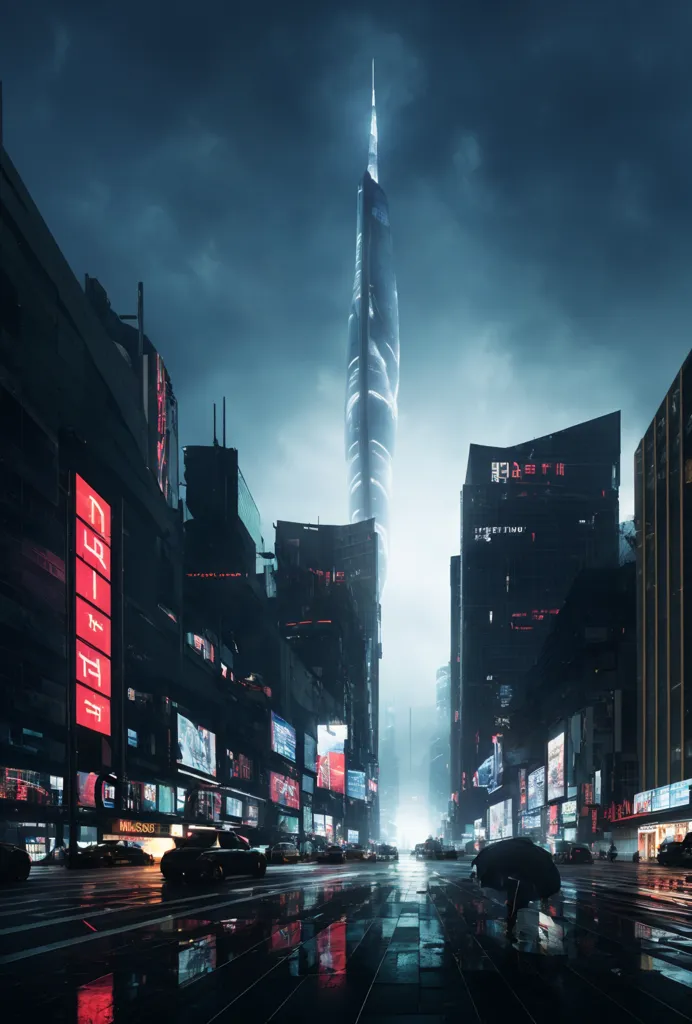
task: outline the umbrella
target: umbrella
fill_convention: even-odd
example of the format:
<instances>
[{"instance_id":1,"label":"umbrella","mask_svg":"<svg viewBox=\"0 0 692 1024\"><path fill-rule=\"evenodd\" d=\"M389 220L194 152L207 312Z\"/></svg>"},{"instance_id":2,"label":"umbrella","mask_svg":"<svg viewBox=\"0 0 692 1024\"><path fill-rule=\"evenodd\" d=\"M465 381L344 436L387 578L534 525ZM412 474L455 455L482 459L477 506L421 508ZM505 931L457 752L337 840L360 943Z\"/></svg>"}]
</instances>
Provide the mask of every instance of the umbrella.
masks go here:
<instances>
[{"instance_id":1,"label":"umbrella","mask_svg":"<svg viewBox=\"0 0 692 1024\"><path fill-rule=\"evenodd\" d=\"M495 843L481 851L474 860L472 866L476 866L478 877L482 886L492 888L503 889L510 878L531 885L540 898L547 898L560 890L561 882L559 873L549 852L523 839L510 839Z\"/></svg>"}]
</instances>

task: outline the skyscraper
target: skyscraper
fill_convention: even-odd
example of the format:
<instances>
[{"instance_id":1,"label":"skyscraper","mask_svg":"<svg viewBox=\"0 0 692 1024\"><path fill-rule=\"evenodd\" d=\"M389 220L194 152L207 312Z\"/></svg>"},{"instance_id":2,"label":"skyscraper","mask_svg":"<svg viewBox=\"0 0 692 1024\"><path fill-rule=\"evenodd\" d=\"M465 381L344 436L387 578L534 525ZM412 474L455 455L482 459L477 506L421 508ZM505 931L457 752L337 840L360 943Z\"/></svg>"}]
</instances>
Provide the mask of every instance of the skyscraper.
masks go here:
<instances>
[{"instance_id":1,"label":"skyscraper","mask_svg":"<svg viewBox=\"0 0 692 1024\"><path fill-rule=\"evenodd\" d=\"M353 295L349 320L349 346L345 419L345 435L349 485L350 518L353 523L374 518L379 541L379 589L383 588L387 567L389 531L389 508L392 474L392 462L396 430L399 377L399 347L398 300L393 263L388 200L378 181L377 132L373 61L372 104L368 164L358 188L356 262Z\"/></svg>"}]
</instances>

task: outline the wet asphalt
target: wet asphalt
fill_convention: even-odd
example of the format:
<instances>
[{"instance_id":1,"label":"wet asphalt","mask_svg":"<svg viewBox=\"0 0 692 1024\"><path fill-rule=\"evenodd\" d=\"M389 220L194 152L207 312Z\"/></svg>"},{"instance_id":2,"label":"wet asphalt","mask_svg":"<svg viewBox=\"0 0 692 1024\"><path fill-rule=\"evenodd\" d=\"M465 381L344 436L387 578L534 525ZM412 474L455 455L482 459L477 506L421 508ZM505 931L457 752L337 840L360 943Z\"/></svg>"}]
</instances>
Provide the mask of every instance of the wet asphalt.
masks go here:
<instances>
[{"instance_id":1,"label":"wet asphalt","mask_svg":"<svg viewBox=\"0 0 692 1024\"><path fill-rule=\"evenodd\" d=\"M503 897L470 883L468 859L453 863L426 863L403 857L398 864L271 867L262 883L239 877L215 888L167 887L157 867L68 872L61 868L34 868L26 884L0 888L0 1020L30 1022L45 1020L82 1024L157 1021L191 1024L319 1021L371 1024L445 1024L463 1021L633 1021L692 1020L692 879L683 872L627 863L562 868L563 886L560 896L520 914L516 942L506 940Z\"/></svg>"}]
</instances>

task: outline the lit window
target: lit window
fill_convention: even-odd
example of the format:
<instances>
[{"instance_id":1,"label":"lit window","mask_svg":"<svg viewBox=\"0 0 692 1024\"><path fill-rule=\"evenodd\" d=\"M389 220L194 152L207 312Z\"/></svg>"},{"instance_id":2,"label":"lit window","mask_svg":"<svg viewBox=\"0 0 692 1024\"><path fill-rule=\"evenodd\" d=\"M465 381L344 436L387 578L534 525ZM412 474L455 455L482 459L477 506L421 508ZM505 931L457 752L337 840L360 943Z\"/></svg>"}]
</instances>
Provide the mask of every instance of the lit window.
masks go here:
<instances>
[{"instance_id":1,"label":"lit window","mask_svg":"<svg viewBox=\"0 0 692 1024\"><path fill-rule=\"evenodd\" d=\"M491 609L489 612L489 623L492 623L493 621L493 612Z\"/></svg>"},{"instance_id":2,"label":"lit window","mask_svg":"<svg viewBox=\"0 0 692 1024\"><path fill-rule=\"evenodd\" d=\"M128 728L127 733L127 742L129 747L137 748L138 744L138 736L136 731Z\"/></svg>"}]
</instances>

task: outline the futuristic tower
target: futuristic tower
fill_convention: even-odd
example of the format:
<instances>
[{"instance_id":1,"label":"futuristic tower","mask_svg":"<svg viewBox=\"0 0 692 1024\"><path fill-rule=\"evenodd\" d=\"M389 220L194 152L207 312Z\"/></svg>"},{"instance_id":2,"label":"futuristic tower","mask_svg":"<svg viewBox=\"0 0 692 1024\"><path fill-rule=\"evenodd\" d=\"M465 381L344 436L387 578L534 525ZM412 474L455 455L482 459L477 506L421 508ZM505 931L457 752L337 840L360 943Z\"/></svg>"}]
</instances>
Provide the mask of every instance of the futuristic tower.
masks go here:
<instances>
[{"instance_id":1,"label":"futuristic tower","mask_svg":"<svg viewBox=\"0 0 692 1024\"><path fill-rule=\"evenodd\" d=\"M378 183L377 130L373 60L372 77L372 104L368 162L367 168L359 184L357 202L357 232L355 276L349 323L349 346L345 422L346 457L348 466L350 517L353 523L375 517L379 543L378 561L379 591L383 590L387 568L389 531L389 511L396 426L399 379L399 343L398 300L392 253L389 210L386 194Z\"/></svg>"}]
</instances>

